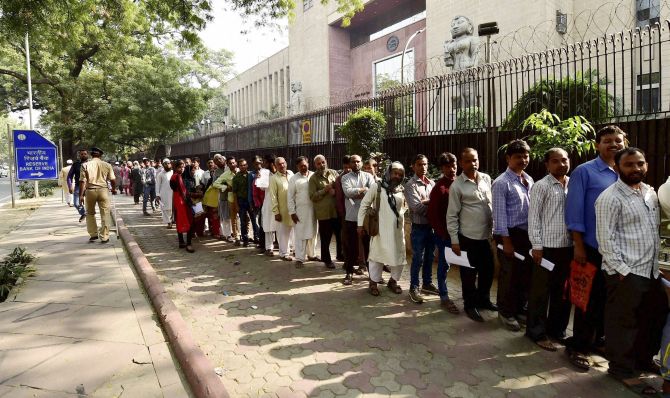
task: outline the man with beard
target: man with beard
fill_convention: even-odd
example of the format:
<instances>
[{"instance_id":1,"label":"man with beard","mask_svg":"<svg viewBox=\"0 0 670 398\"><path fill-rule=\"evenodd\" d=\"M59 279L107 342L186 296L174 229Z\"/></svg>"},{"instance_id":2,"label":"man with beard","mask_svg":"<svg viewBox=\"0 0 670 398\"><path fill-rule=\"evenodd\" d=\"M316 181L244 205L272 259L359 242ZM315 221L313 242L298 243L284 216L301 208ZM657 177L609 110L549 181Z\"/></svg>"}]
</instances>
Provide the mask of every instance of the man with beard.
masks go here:
<instances>
[{"instance_id":1,"label":"man with beard","mask_svg":"<svg viewBox=\"0 0 670 398\"><path fill-rule=\"evenodd\" d=\"M357 228L358 214L361 201L370 187L374 182L374 177L369 173L362 171L362 163L360 155L351 155L350 162L351 172L343 176L341 180L345 201L345 225L347 241L346 262L345 260L346 274L342 284L350 286L353 282L353 273L355 272L359 275L363 275L363 266L357 270L354 270L354 266L358 262L359 254L359 236L357 232ZM367 251L369 247L369 237L364 233L361 239L364 247L364 251ZM367 252L364 261L367 261Z\"/></svg>"},{"instance_id":2,"label":"man with beard","mask_svg":"<svg viewBox=\"0 0 670 398\"><path fill-rule=\"evenodd\" d=\"M331 269L335 268L330 252L330 247L332 235L335 234L337 244L335 245L340 246L340 225L336 208L336 195L335 184L338 177L335 171L328 168L326 158L322 155L317 155L314 160L316 171L309 180L309 194L314 207L315 216L318 221L318 231L321 244L321 258L327 268Z\"/></svg>"},{"instance_id":3,"label":"man with beard","mask_svg":"<svg viewBox=\"0 0 670 398\"><path fill-rule=\"evenodd\" d=\"M582 371L589 371L590 363L587 354L594 349L602 352L604 345L604 327L603 322L606 293L604 273L601 272L602 257L599 252L596 232L595 201L604 190L617 181L618 176L614 168L614 158L616 153L625 147L626 134L616 125L608 125L598 131L595 138L598 157L580 165L571 173L566 200L566 225L572 236L574 248L573 259L580 264L590 263L598 268L593 281L586 311L575 308L573 323L573 336L566 341L566 351L573 366Z\"/></svg>"},{"instance_id":4,"label":"man with beard","mask_svg":"<svg viewBox=\"0 0 670 398\"><path fill-rule=\"evenodd\" d=\"M288 205L290 217L295 225L294 230L295 264L296 268L303 268L304 261L316 261L320 260L315 255L315 244L317 228L316 221L314 214L314 207L310 199L309 192L309 180L314 173L309 170L308 159L303 156L299 156L296 161L298 172L293 175L289 180L288 193Z\"/></svg>"},{"instance_id":5,"label":"man with beard","mask_svg":"<svg viewBox=\"0 0 670 398\"><path fill-rule=\"evenodd\" d=\"M86 212L84 204L80 200L80 184L79 184L81 173L81 166L88 161L88 151L85 149L80 149L78 154L79 158L77 162L75 162L69 171L67 177L67 183L70 194L73 194L73 203L75 208L80 215L79 222L82 222L86 217Z\"/></svg>"},{"instance_id":6,"label":"man with beard","mask_svg":"<svg viewBox=\"0 0 670 398\"><path fill-rule=\"evenodd\" d=\"M163 169L158 172L156 176L156 201L159 207L160 207L163 223L166 224L167 229L171 229L173 221L172 206L172 190L169 183L173 174L171 161L167 158L162 161Z\"/></svg>"},{"instance_id":7,"label":"man with beard","mask_svg":"<svg viewBox=\"0 0 670 398\"><path fill-rule=\"evenodd\" d=\"M573 250L570 235L565 224L565 201L569 179L566 175L571 167L567 152L560 148L551 148L545 154L544 161L548 174L534 185L530 193L529 218L529 236L532 246L532 257L534 264L531 276L526 335L540 347L549 351L556 351L556 347L552 340L563 341L571 312L571 303L564 295L564 286L569 276ZM543 258L553 263L554 267L550 270L542 266Z\"/></svg>"},{"instance_id":8,"label":"man with beard","mask_svg":"<svg viewBox=\"0 0 670 398\"><path fill-rule=\"evenodd\" d=\"M370 239L370 252L368 258L370 280L369 285L369 291L372 296L380 296L378 285L382 280L383 265L391 267L391 277L386 285L394 294L399 294L403 291L397 283L402 273L403 268L406 263L406 253L404 227L404 214L407 209L403 192L404 166L399 162L393 162L383 180L373 183L362 199L357 217L357 233L362 237L365 232L363 227L366 214L375 204L378 200L379 233Z\"/></svg>"},{"instance_id":9,"label":"man with beard","mask_svg":"<svg viewBox=\"0 0 670 398\"><path fill-rule=\"evenodd\" d=\"M658 259L660 243L659 235L660 213L658 198L653 188L641 181L646 177L648 167L643 150L630 147L615 154L615 169L619 174L619 179L602 193L595 202L596 222L596 235L603 260L602 264L607 286L607 304L605 311L606 352L609 363L608 373L637 391L639 387L646 389L639 379L629 379L636 376L635 371L658 373L658 367L653 361L653 356L659 351L661 334L668 308L665 294L659 275L659 264Z\"/></svg>"}]
</instances>

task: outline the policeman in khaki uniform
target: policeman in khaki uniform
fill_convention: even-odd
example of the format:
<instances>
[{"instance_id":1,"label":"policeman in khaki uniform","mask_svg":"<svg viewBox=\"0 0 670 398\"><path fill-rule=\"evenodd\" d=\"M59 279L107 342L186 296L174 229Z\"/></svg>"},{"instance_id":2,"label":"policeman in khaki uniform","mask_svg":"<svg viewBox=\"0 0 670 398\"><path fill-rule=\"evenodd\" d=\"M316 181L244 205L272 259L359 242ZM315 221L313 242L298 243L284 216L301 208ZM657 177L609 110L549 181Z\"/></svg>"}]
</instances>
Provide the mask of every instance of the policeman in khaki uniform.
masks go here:
<instances>
[{"instance_id":1,"label":"policeman in khaki uniform","mask_svg":"<svg viewBox=\"0 0 670 398\"><path fill-rule=\"evenodd\" d=\"M101 238L101 243L107 243L109 240L109 225L111 224L110 211L110 204L108 192L109 188L107 182L111 182L112 194L116 194L115 179L115 175L112 166L108 163L100 159L103 153L98 147L93 147L90 151L92 159L82 165L80 183L81 200L83 203L85 194L86 217L87 229L90 236L89 243ZM101 227L98 231L95 215L95 207L97 203L100 212L101 220Z\"/></svg>"}]
</instances>

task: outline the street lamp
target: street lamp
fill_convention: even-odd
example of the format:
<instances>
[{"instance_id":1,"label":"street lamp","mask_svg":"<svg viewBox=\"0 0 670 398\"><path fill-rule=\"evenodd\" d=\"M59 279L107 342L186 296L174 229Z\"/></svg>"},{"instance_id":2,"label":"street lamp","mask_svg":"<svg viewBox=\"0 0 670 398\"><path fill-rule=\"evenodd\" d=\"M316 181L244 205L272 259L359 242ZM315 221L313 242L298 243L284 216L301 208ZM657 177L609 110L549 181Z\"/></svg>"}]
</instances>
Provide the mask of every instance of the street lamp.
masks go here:
<instances>
[{"instance_id":1,"label":"street lamp","mask_svg":"<svg viewBox=\"0 0 670 398\"><path fill-rule=\"evenodd\" d=\"M408 40L404 48L401 58L401 85L404 84L404 73L405 75L404 67L404 63L405 55L410 44L416 36L417 36L425 31L425 28L422 28L414 33Z\"/></svg>"}]
</instances>

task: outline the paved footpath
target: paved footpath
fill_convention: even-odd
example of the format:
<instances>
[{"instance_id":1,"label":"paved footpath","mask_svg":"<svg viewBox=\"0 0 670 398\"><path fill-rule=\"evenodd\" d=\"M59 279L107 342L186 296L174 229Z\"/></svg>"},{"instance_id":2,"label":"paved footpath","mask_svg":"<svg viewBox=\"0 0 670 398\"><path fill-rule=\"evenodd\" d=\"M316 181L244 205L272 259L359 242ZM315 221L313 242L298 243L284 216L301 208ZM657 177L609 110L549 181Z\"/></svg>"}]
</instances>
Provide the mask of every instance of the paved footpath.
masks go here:
<instances>
[{"instance_id":1,"label":"paved footpath","mask_svg":"<svg viewBox=\"0 0 670 398\"><path fill-rule=\"evenodd\" d=\"M148 217L128 197L117 198L117 206L128 227L157 271L172 299L193 331L194 337L217 368L222 368L223 383L233 397L374 396L427 397L636 397L605 374L606 364L600 358L599 367L584 375L572 370L563 352L551 353L540 350L521 334L502 329L493 313L485 313L486 323L476 323L464 316L450 315L440 310L436 296L422 305L410 303L405 293L397 297L385 288L379 298L367 294L367 282L359 276L352 287L341 285L342 269L329 271L320 263L307 263L304 269L296 269L293 264L259 255L253 250L210 239L195 240L195 255L178 249L175 232L162 226L158 213ZM457 272L451 271L449 289L462 309ZM408 286L407 268L400 285L406 290Z\"/></svg>"},{"instance_id":2,"label":"paved footpath","mask_svg":"<svg viewBox=\"0 0 670 398\"><path fill-rule=\"evenodd\" d=\"M4 256L16 246L23 246L38 258L32 263L37 272L31 277L0 306L0 397L72 397L77 396L120 397L189 397L187 385L180 375L152 309L140 286L127 259L121 242L112 234L108 244L89 243L84 223L79 223L75 211L62 203L58 195L47 200L11 232L0 237L0 255ZM3 223L19 214L5 208L0 210Z\"/></svg>"}]
</instances>

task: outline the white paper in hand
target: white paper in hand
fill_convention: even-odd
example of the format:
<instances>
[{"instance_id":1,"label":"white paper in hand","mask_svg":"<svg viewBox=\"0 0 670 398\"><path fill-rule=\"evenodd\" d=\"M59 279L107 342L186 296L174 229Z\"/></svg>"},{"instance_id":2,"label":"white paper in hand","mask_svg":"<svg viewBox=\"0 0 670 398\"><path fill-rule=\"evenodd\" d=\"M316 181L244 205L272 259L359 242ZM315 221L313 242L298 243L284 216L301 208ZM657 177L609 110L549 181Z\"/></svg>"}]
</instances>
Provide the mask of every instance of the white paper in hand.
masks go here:
<instances>
[{"instance_id":1,"label":"white paper in hand","mask_svg":"<svg viewBox=\"0 0 670 398\"><path fill-rule=\"evenodd\" d=\"M465 251L461 251L461 255L459 256L456 255L451 248L447 247L445 249L445 257L447 262L451 265L457 265L462 267L475 268L470 265L467 257L467 253Z\"/></svg>"},{"instance_id":2,"label":"white paper in hand","mask_svg":"<svg viewBox=\"0 0 670 398\"><path fill-rule=\"evenodd\" d=\"M544 258L542 258L540 265L549 271L553 271L555 264L552 262ZM531 257L532 259L532 248L529 252L529 254Z\"/></svg>"},{"instance_id":3,"label":"white paper in hand","mask_svg":"<svg viewBox=\"0 0 670 398\"><path fill-rule=\"evenodd\" d=\"M516 252L514 252L514 256L518 259L522 261L526 258L522 255ZM498 244L497 247L498 249L503 250L504 250L503 246L502 244Z\"/></svg>"},{"instance_id":4,"label":"white paper in hand","mask_svg":"<svg viewBox=\"0 0 670 398\"><path fill-rule=\"evenodd\" d=\"M269 183L270 171L267 169L261 169L260 172L260 176L256 182L256 186L259 188L267 188L269 187Z\"/></svg>"}]
</instances>

